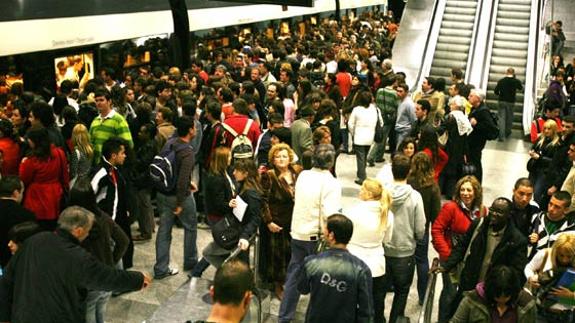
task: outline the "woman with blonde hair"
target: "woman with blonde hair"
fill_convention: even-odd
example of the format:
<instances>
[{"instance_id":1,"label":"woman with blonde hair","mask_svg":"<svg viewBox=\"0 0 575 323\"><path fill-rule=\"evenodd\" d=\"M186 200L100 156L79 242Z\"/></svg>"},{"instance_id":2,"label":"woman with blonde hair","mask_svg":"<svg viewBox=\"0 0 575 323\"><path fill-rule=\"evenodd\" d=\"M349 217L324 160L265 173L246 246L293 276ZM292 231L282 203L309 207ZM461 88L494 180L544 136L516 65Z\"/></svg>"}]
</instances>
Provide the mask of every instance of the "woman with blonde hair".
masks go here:
<instances>
[{"instance_id":1,"label":"woman with blonde hair","mask_svg":"<svg viewBox=\"0 0 575 323\"><path fill-rule=\"evenodd\" d=\"M527 265L524 270L529 286L535 291L538 299L539 311L539 318L543 322L553 322L570 321L569 317L575 307L572 305L568 305L558 300L558 298L567 299L571 301L575 298L575 292L564 286L558 286L558 283L566 270L575 270L575 234L564 233L559 236L551 248L539 250L533 258Z\"/></svg>"},{"instance_id":2,"label":"woman with blonde hair","mask_svg":"<svg viewBox=\"0 0 575 323\"><path fill-rule=\"evenodd\" d=\"M90 136L88 130L84 124L80 123L75 125L72 131L71 141L73 150L70 156L70 177L71 179L70 186L72 188L78 177L88 176L91 168L94 151L90 140Z\"/></svg>"},{"instance_id":3,"label":"woman with blonde hair","mask_svg":"<svg viewBox=\"0 0 575 323\"><path fill-rule=\"evenodd\" d=\"M263 194L263 210L262 215L263 225L260 231L260 271L265 281L274 284L275 295L281 300L283 295L283 287L291 254L290 244L291 240L290 234L295 192L295 185L298 175L303 170L301 166L294 164L294 152L287 144L281 143L272 146L269 152L269 160L271 168L262 174L261 183Z\"/></svg>"},{"instance_id":4,"label":"woman with blonde hair","mask_svg":"<svg viewBox=\"0 0 575 323\"><path fill-rule=\"evenodd\" d=\"M546 208L547 200L546 179L547 171L556 152L561 145L561 140L558 131L558 126L555 120L549 119L545 122L541 133L529 152L530 159L527 165L529 173L529 178L534 186L534 192L533 196L535 201L544 209Z\"/></svg>"},{"instance_id":5,"label":"woman with blonde hair","mask_svg":"<svg viewBox=\"0 0 575 323\"><path fill-rule=\"evenodd\" d=\"M372 178L368 178L363 181L360 191L359 196L360 201L344 213L353 222L354 228L351 239L347 247L349 251L367 264L371 271L372 275L372 294L374 307L375 311L374 322L383 322L383 313L385 292L384 287L385 261L383 244L390 241L393 230L393 224L394 218L391 210L392 196L382 185L378 180Z\"/></svg>"}]
</instances>

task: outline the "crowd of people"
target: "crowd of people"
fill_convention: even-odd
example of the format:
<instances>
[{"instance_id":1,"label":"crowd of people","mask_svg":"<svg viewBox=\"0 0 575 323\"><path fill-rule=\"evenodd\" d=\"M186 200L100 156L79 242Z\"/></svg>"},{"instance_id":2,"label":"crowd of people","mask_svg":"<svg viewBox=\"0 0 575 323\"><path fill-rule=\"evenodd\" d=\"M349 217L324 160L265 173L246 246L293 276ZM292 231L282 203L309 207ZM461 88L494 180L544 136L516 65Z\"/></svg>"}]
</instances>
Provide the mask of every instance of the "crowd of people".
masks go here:
<instances>
[{"instance_id":1,"label":"crowd of people","mask_svg":"<svg viewBox=\"0 0 575 323\"><path fill-rule=\"evenodd\" d=\"M485 91L464 83L463 71L454 68L447 92L445 79L426 77L421 86L411 94L403 73L394 71L389 51L398 27L389 14L368 12L357 20L326 21L302 34L283 37L275 42L256 34L236 48L209 51L198 44L190 68L166 67L158 61L119 73L108 67L83 86L64 79L52 99L29 92L21 85L12 85L0 115L0 170L1 244L0 321L25 322L47 319L60 322L105 322L105 306L111 294L137 290L150 285L148 274L128 271L138 259L134 254L134 241L149 242L155 237L156 262L152 270L156 281L178 274L179 268L169 266L173 226L184 229L182 269L194 277L202 277L210 265L218 268L212 295L217 306L232 307L244 314L254 285L244 282L232 297L216 293L219 283L238 278L253 280L246 265L252 237L259 232L260 240L258 271L263 282L280 301L279 322L293 321L300 295L312 293L305 320L312 322L384 322L385 295L394 292L389 321L398 322L404 317L409 290L417 273L418 304L423 305L429 271L442 273L443 285L439 305L439 322L467 322L553 322L573 319L573 291L559 283L575 265L574 219L571 213L575 188L573 116L559 117L555 100L547 100L540 127L537 119L528 177L517 180L510 199L499 197L486 208L482 194L482 152L488 140L503 140L511 132L497 124L485 102ZM359 195L351 208L341 209L342 188L336 172L336 160L341 153L355 154ZM201 252L197 247L197 229L202 225L210 227L213 239ZM430 239L441 260L440 267L430 268L428 253ZM224 263L235 248L241 249L240 262ZM367 178L366 167L380 167L377 178ZM131 235L135 221L139 234ZM501 87L502 95L508 94L509 87ZM531 292L521 290L526 281Z\"/></svg>"}]
</instances>

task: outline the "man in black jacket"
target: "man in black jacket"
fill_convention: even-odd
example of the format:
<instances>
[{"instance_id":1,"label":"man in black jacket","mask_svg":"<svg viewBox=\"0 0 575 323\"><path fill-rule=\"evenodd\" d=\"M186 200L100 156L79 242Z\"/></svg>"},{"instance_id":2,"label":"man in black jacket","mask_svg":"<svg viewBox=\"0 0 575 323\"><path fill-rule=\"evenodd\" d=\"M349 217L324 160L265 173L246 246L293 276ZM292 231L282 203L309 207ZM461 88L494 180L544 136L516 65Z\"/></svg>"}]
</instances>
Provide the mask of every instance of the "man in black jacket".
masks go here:
<instances>
[{"instance_id":1,"label":"man in black jacket","mask_svg":"<svg viewBox=\"0 0 575 323\"><path fill-rule=\"evenodd\" d=\"M139 290L148 286L152 280L146 273L126 271L116 269L100 262L78 245L87 237L94 221L94 214L80 207L70 207L63 211L59 218L57 231L39 233L27 239L23 245L14 256L0 282L0 322L48 322L71 323L85 322L85 298L87 289L122 292Z\"/></svg>"},{"instance_id":2,"label":"man in black jacket","mask_svg":"<svg viewBox=\"0 0 575 323\"><path fill-rule=\"evenodd\" d=\"M475 175L480 182L482 181L482 164L481 160L482 156L482 150L484 149L489 133L497 130L497 126L492 117L488 108L485 103L485 92L479 89L475 89L470 92L468 99L469 103L473 106L469 115L469 120L474 130L468 135L468 156L471 163L476 166L476 173Z\"/></svg>"},{"instance_id":3,"label":"man in black jacket","mask_svg":"<svg viewBox=\"0 0 575 323\"><path fill-rule=\"evenodd\" d=\"M505 265L515 269L520 277L525 277L522 273L527 262L527 238L515 227L510 219L510 213L512 206L512 202L506 198L500 197L493 201L487 217L476 219L469 228L462 241L456 245L444 266L444 271L452 271L459 263L463 263L463 268L460 275L458 292L452 308L453 313L461 301L463 292L474 289L477 283L484 281L485 275L489 268L501 265Z\"/></svg>"},{"instance_id":4,"label":"man in black jacket","mask_svg":"<svg viewBox=\"0 0 575 323\"><path fill-rule=\"evenodd\" d=\"M510 219L518 230L527 238L532 232L532 220L533 216L540 211L539 207L529 203L532 201L534 188L532 182L527 178L523 177L518 179L515 184L513 189L511 213Z\"/></svg>"},{"instance_id":5,"label":"man in black jacket","mask_svg":"<svg viewBox=\"0 0 575 323\"><path fill-rule=\"evenodd\" d=\"M507 68L505 77L499 80L493 92L498 96L499 135L498 141L504 141L505 138L511 135L513 119L513 112L516 99L516 92L524 89L521 83L515 76L515 72L512 67Z\"/></svg>"},{"instance_id":6,"label":"man in black jacket","mask_svg":"<svg viewBox=\"0 0 575 323\"><path fill-rule=\"evenodd\" d=\"M18 177L14 176L7 176L0 179L0 209L2 213L0 217L0 268L5 268L11 258L11 254L8 245L8 233L13 226L20 223L28 221L35 221L35 215L31 212L20 205L23 195L24 185Z\"/></svg>"},{"instance_id":7,"label":"man in black jacket","mask_svg":"<svg viewBox=\"0 0 575 323\"><path fill-rule=\"evenodd\" d=\"M353 233L353 223L346 216L339 214L333 214L327 220L327 225L322 231L329 245L330 249L320 254L307 257L300 269L298 277L298 290L303 294L311 293L310 300L306 315L306 322L371 322L373 318L372 285L371 271L364 262L347 251L346 247Z\"/></svg>"}]
</instances>

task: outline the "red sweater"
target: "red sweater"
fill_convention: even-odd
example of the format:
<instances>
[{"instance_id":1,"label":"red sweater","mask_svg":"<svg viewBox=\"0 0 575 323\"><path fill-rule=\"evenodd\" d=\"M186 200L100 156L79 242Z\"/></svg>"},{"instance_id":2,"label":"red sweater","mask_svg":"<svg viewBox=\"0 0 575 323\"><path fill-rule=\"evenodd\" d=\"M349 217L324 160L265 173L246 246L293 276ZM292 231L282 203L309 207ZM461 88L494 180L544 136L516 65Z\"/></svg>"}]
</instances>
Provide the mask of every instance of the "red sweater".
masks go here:
<instances>
[{"instance_id":1,"label":"red sweater","mask_svg":"<svg viewBox=\"0 0 575 323\"><path fill-rule=\"evenodd\" d=\"M352 79L351 74L347 73L340 72L336 74L336 83L339 87L340 93L343 98L347 97L351 89L352 85Z\"/></svg>"},{"instance_id":2,"label":"red sweater","mask_svg":"<svg viewBox=\"0 0 575 323\"><path fill-rule=\"evenodd\" d=\"M452 235L455 234L462 235L466 233L472 222L471 218L467 212L454 201L450 201L444 204L438 216L433 223L431 228L432 242L435 249L438 253L441 261L446 261L452 250Z\"/></svg>"},{"instance_id":3,"label":"red sweater","mask_svg":"<svg viewBox=\"0 0 575 323\"><path fill-rule=\"evenodd\" d=\"M242 134L243 131L249 118L245 115L231 114L224 122L224 123L234 129L238 134ZM247 134L247 138L248 137L252 143L252 147L256 147L258 138L259 138L261 132L256 122L253 122ZM235 137L227 131L225 131L225 135L226 141L227 146L230 147Z\"/></svg>"},{"instance_id":4,"label":"red sweater","mask_svg":"<svg viewBox=\"0 0 575 323\"><path fill-rule=\"evenodd\" d=\"M6 176L11 175L18 176L18 172L21 158L20 157L20 147L17 142L9 138L0 138L0 149L3 153L3 160L2 167L0 171L2 176Z\"/></svg>"},{"instance_id":5,"label":"red sweater","mask_svg":"<svg viewBox=\"0 0 575 323\"><path fill-rule=\"evenodd\" d=\"M436 183L438 183L438 180L441 173L444 167L447 165L449 157L448 156L443 149L439 148L438 149L438 156L439 154L437 161L434 165L434 178ZM433 163L433 156L431 151L429 148L425 148L423 151L425 154L429 156Z\"/></svg>"},{"instance_id":6,"label":"red sweater","mask_svg":"<svg viewBox=\"0 0 575 323\"><path fill-rule=\"evenodd\" d=\"M68 189L69 175L67 161L64 152L59 148L52 146L51 152L52 156L45 160L41 160L36 157L30 157L23 160L20 166L19 175L26 188L23 203L24 207L33 212L38 220L56 220L60 212L60 202L63 192Z\"/></svg>"}]
</instances>

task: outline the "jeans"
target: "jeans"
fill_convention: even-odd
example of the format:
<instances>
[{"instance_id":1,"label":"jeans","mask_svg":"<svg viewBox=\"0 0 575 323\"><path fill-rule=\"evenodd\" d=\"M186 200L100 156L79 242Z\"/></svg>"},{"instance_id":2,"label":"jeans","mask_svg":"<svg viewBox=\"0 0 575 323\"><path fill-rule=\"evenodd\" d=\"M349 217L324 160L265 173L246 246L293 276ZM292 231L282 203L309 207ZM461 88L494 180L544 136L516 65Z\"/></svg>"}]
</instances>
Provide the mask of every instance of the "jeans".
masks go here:
<instances>
[{"instance_id":1,"label":"jeans","mask_svg":"<svg viewBox=\"0 0 575 323\"><path fill-rule=\"evenodd\" d=\"M537 203L541 205L543 201L547 194L548 184L544 173L545 169L537 169L529 174L529 178L533 184L533 198Z\"/></svg>"},{"instance_id":2,"label":"jeans","mask_svg":"<svg viewBox=\"0 0 575 323\"><path fill-rule=\"evenodd\" d=\"M140 232L142 236L147 237L152 237L152 232L155 226L154 219L153 209L151 199L151 191L148 189L138 189L135 194L136 202L137 218Z\"/></svg>"},{"instance_id":3,"label":"jeans","mask_svg":"<svg viewBox=\"0 0 575 323\"><path fill-rule=\"evenodd\" d=\"M357 172L356 175L358 179L362 181L366 179L366 160L368 152L369 152L370 146L357 145L353 145L355 151L356 159Z\"/></svg>"},{"instance_id":4,"label":"jeans","mask_svg":"<svg viewBox=\"0 0 575 323\"><path fill-rule=\"evenodd\" d=\"M385 293L384 288L385 290L385 280L383 275L378 277L372 277L372 294L374 310L374 323L380 323L384 322L384 311Z\"/></svg>"},{"instance_id":5,"label":"jeans","mask_svg":"<svg viewBox=\"0 0 575 323\"><path fill-rule=\"evenodd\" d=\"M411 127L407 129L397 130L395 131L396 135L396 149L400 148L399 147L399 146L406 137L408 137L411 131Z\"/></svg>"},{"instance_id":6,"label":"jeans","mask_svg":"<svg viewBox=\"0 0 575 323\"><path fill-rule=\"evenodd\" d=\"M299 300L300 294L297 288L297 282L298 278L297 275L300 267L303 263L306 256L314 255L317 242L315 241L304 241L292 239L291 244L291 258L287 269L286 280L283 299L280 305L279 314L279 322L291 322L294 318Z\"/></svg>"},{"instance_id":7,"label":"jeans","mask_svg":"<svg viewBox=\"0 0 575 323\"><path fill-rule=\"evenodd\" d=\"M383 139L381 143L374 143L370 152L369 153L367 160L370 162L379 161L383 160L387 139L392 128L390 124L384 124L383 129Z\"/></svg>"},{"instance_id":8,"label":"jeans","mask_svg":"<svg viewBox=\"0 0 575 323\"><path fill-rule=\"evenodd\" d=\"M88 292L86 300L86 323L104 323L105 321L104 317L105 313L106 305L111 296L112 292L92 290Z\"/></svg>"},{"instance_id":9,"label":"jeans","mask_svg":"<svg viewBox=\"0 0 575 323\"><path fill-rule=\"evenodd\" d=\"M349 133L347 128L341 128L340 131L340 136L342 144L343 150L344 151L347 153L349 148Z\"/></svg>"},{"instance_id":10,"label":"jeans","mask_svg":"<svg viewBox=\"0 0 575 323\"><path fill-rule=\"evenodd\" d=\"M511 134L513 121L513 113L514 103L511 102L499 101L498 108L498 114L499 120L498 124L499 130L499 135L498 140L502 141Z\"/></svg>"},{"instance_id":11,"label":"jeans","mask_svg":"<svg viewBox=\"0 0 575 323\"><path fill-rule=\"evenodd\" d=\"M428 281L429 265L428 253L429 241L429 229L426 225L426 231L423 239L416 242L415 258L417 277L417 288L419 300L419 303L422 304L424 300L426 290Z\"/></svg>"},{"instance_id":12,"label":"jeans","mask_svg":"<svg viewBox=\"0 0 575 323\"><path fill-rule=\"evenodd\" d=\"M455 312L452 307L452 304L456 297L456 286L452 283L448 272L442 273L443 288L441 291L439 300L438 321L440 323L444 323L449 322L454 312Z\"/></svg>"},{"instance_id":13,"label":"jeans","mask_svg":"<svg viewBox=\"0 0 575 323\"><path fill-rule=\"evenodd\" d=\"M154 266L154 274L157 276L162 276L167 274L169 270L170 258L170 249L172 237L172 229L176 220L176 216L172 213L176 206L176 196L169 196L159 193L156 196L160 217L160 222L156 239L156 263ZM184 251L183 270L191 270L197 262L197 247L196 243L197 237L197 221L194 197L190 195L183 202L182 207L183 209L179 216L181 222L184 230Z\"/></svg>"},{"instance_id":14,"label":"jeans","mask_svg":"<svg viewBox=\"0 0 575 323\"><path fill-rule=\"evenodd\" d=\"M385 284L384 295L393 285L394 291L394 296L389 321L391 323L395 323L399 318L404 316L408 296L411 284L413 279L415 267L415 261L414 256L404 257L395 257L385 256L386 264Z\"/></svg>"}]
</instances>

